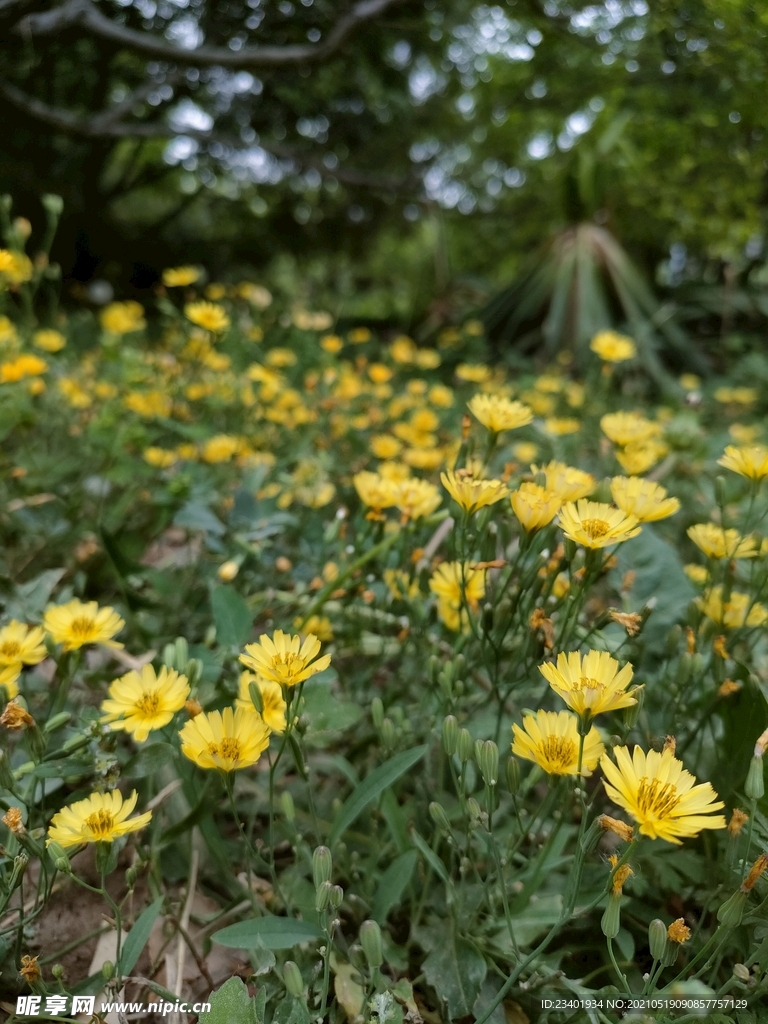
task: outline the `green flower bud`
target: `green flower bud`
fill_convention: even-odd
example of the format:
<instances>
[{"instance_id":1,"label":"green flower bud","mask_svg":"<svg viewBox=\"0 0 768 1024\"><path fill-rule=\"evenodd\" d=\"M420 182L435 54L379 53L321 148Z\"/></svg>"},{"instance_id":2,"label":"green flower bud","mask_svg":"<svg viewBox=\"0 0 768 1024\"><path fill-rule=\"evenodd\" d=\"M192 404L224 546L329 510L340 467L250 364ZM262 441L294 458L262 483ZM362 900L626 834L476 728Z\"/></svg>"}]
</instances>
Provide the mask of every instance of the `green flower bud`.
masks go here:
<instances>
[{"instance_id":1,"label":"green flower bud","mask_svg":"<svg viewBox=\"0 0 768 1024\"><path fill-rule=\"evenodd\" d=\"M678 650L682 639L682 628L679 624L675 624L668 633L666 641L666 648L665 652L668 658L670 658L674 656Z\"/></svg>"},{"instance_id":2,"label":"green flower bud","mask_svg":"<svg viewBox=\"0 0 768 1024\"><path fill-rule=\"evenodd\" d=\"M367 961L370 968L379 968L383 962L382 943L381 931L378 923L372 920L367 920L360 926L359 938Z\"/></svg>"},{"instance_id":3,"label":"green flower bud","mask_svg":"<svg viewBox=\"0 0 768 1024\"><path fill-rule=\"evenodd\" d=\"M339 909L344 897L344 889L339 885L335 885L331 887L330 898L330 903L334 911Z\"/></svg>"},{"instance_id":4,"label":"green flower bud","mask_svg":"<svg viewBox=\"0 0 768 1024\"><path fill-rule=\"evenodd\" d=\"M680 686L686 685L692 675L693 661L693 655L686 652L681 655L678 665L676 676L676 683Z\"/></svg>"},{"instance_id":5,"label":"green flower bud","mask_svg":"<svg viewBox=\"0 0 768 1024\"><path fill-rule=\"evenodd\" d=\"M190 687L194 687L199 683L202 678L204 668L203 663L199 658L191 658L187 663L185 671Z\"/></svg>"},{"instance_id":6,"label":"green flower bud","mask_svg":"<svg viewBox=\"0 0 768 1024\"><path fill-rule=\"evenodd\" d=\"M189 658L189 649L187 640L183 637L177 637L174 644L176 653L175 658L175 663L178 670L182 672L186 669Z\"/></svg>"},{"instance_id":7,"label":"green flower bud","mask_svg":"<svg viewBox=\"0 0 768 1024\"><path fill-rule=\"evenodd\" d=\"M382 741L385 747L390 748L394 747L396 740L396 730L394 724L390 718L385 718L382 723L381 732Z\"/></svg>"},{"instance_id":8,"label":"green flower bud","mask_svg":"<svg viewBox=\"0 0 768 1024\"><path fill-rule=\"evenodd\" d=\"M608 898L608 903L601 920L601 929L606 938L614 939L617 935L620 929L620 915L621 895L611 893Z\"/></svg>"},{"instance_id":9,"label":"green flower bud","mask_svg":"<svg viewBox=\"0 0 768 1024\"><path fill-rule=\"evenodd\" d=\"M636 724L642 709L644 701L645 690L641 689L636 695L636 703L623 709L623 719L626 730L633 728Z\"/></svg>"},{"instance_id":10,"label":"green flower bud","mask_svg":"<svg viewBox=\"0 0 768 1024\"><path fill-rule=\"evenodd\" d=\"M661 959L661 962L664 967L668 967L674 965L678 957L680 948L680 944L667 939L667 941L664 953Z\"/></svg>"},{"instance_id":11,"label":"green flower bud","mask_svg":"<svg viewBox=\"0 0 768 1024\"><path fill-rule=\"evenodd\" d=\"M473 753L473 743L471 735L467 729L464 728L459 731L457 747L458 756L462 762L466 762L472 759Z\"/></svg>"},{"instance_id":12,"label":"green flower bud","mask_svg":"<svg viewBox=\"0 0 768 1024\"><path fill-rule=\"evenodd\" d=\"M715 496L717 505L722 509L727 502L726 493L726 482L724 476L719 474L715 479Z\"/></svg>"},{"instance_id":13,"label":"green flower bud","mask_svg":"<svg viewBox=\"0 0 768 1024\"><path fill-rule=\"evenodd\" d=\"M565 552L565 558L567 563L570 564L574 561L577 551L577 547L574 541L567 537L564 544Z\"/></svg>"},{"instance_id":14,"label":"green flower bud","mask_svg":"<svg viewBox=\"0 0 768 1024\"><path fill-rule=\"evenodd\" d=\"M330 849L325 846L319 846L314 850L312 860L313 880L316 889L325 882L330 881L332 874L332 855Z\"/></svg>"},{"instance_id":15,"label":"green flower bud","mask_svg":"<svg viewBox=\"0 0 768 1024\"><path fill-rule=\"evenodd\" d=\"M384 718L384 710L382 701L379 697L375 697L371 703L371 713L373 724L376 729L381 729Z\"/></svg>"},{"instance_id":16,"label":"green flower bud","mask_svg":"<svg viewBox=\"0 0 768 1024\"><path fill-rule=\"evenodd\" d=\"M295 962L287 960L283 967L283 980L287 991L294 999L298 999L303 996L304 988L303 978L299 969Z\"/></svg>"},{"instance_id":17,"label":"green flower bud","mask_svg":"<svg viewBox=\"0 0 768 1024\"><path fill-rule=\"evenodd\" d=\"M435 686L437 684L440 671L440 662L436 655L431 655L428 661L427 672L429 682L431 686Z\"/></svg>"},{"instance_id":18,"label":"green flower bud","mask_svg":"<svg viewBox=\"0 0 768 1024\"><path fill-rule=\"evenodd\" d=\"M751 800L761 800L765 792L764 781L764 770L762 757L758 756L754 756L751 761L745 784L745 794Z\"/></svg>"},{"instance_id":19,"label":"green flower bud","mask_svg":"<svg viewBox=\"0 0 768 1024\"><path fill-rule=\"evenodd\" d=\"M164 646L162 656L164 665L170 669L176 669L176 648L175 644L169 643Z\"/></svg>"},{"instance_id":20,"label":"green flower bud","mask_svg":"<svg viewBox=\"0 0 768 1024\"><path fill-rule=\"evenodd\" d=\"M258 714L263 714L264 706L261 691L256 682L251 681L248 686L248 691L250 700Z\"/></svg>"},{"instance_id":21,"label":"green flower bud","mask_svg":"<svg viewBox=\"0 0 768 1024\"><path fill-rule=\"evenodd\" d=\"M484 741L477 741L475 747L475 755L477 763L484 781L489 786L495 786L498 780L499 758L499 753L497 744L491 740Z\"/></svg>"},{"instance_id":22,"label":"green flower bud","mask_svg":"<svg viewBox=\"0 0 768 1024\"><path fill-rule=\"evenodd\" d=\"M444 750L448 756L452 756L456 753L458 741L458 722L454 715L449 715L444 719L442 727L442 741Z\"/></svg>"},{"instance_id":23,"label":"green flower bud","mask_svg":"<svg viewBox=\"0 0 768 1024\"><path fill-rule=\"evenodd\" d=\"M738 889L724 904L719 907L717 914L717 920L726 928L730 929L738 927L742 919L747 899L747 894Z\"/></svg>"},{"instance_id":24,"label":"green flower bud","mask_svg":"<svg viewBox=\"0 0 768 1024\"><path fill-rule=\"evenodd\" d=\"M433 801L429 805L429 812L433 822L438 828L448 834L450 834L451 830L450 822L444 809L439 803Z\"/></svg>"},{"instance_id":25,"label":"green flower bud","mask_svg":"<svg viewBox=\"0 0 768 1024\"><path fill-rule=\"evenodd\" d=\"M469 797L467 801L467 809L470 819L471 827L475 828L482 823L483 817L483 811L478 801L473 797Z\"/></svg>"},{"instance_id":26,"label":"green flower bud","mask_svg":"<svg viewBox=\"0 0 768 1024\"><path fill-rule=\"evenodd\" d=\"M604 831L600 823L599 818L595 818L592 822L586 832L583 836L581 842L581 849L586 854L592 853L597 846Z\"/></svg>"},{"instance_id":27,"label":"green flower bud","mask_svg":"<svg viewBox=\"0 0 768 1024\"><path fill-rule=\"evenodd\" d=\"M105 960L102 965L101 972L104 979L108 981L113 977L114 971L114 962L107 960Z\"/></svg>"},{"instance_id":28,"label":"green flower bud","mask_svg":"<svg viewBox=\"0 0 768 1024\"><path fill-rule=\"evenodd\" d=\"M293 821L295 818L295 806L292 796L289 791L285 790L281 795L281 808L284 815L288 821Z\"/></svg>"},{"instance_id":29,"label":"green flower bud","mask_svg":"<svg viewBox=\"0 0 768 1024\"><path fill-rule=\"evenodd\" d=\"M332 885L331 881L323 881L316 889L316 897L315 908L318 913L325 911L330 904Z\"/></svg>"},{"instance_id":30,"label":"green flower bud","mask_svg":"<svg viewBox=\"0 0 768 1024\"><path fill-rule=\"evenodd\" d=\"M46 193L41 196L41 202L47 213L53 217L57 218L62 214L64 203L62 197L55 194Z\"/></svg>"},{"instance_id":31,"label":"green flower bud","mask_svg":"<svg viewBox=\"0 0 768 1024\"><path fill-rule=\"evenodd\" d=\"M742 963L738 963L733 966L733 975L739 980L743 982L748 982L751 976L748 968Z\"/></svg>"},{"instance_id":32,"label":"green flower bud","mask_svg":"<svg viewBox=\"0 0 768 1024\"><path fill-rule=\"evenodd\" d=\"M51 717L44 725L43 730L46 735L54 732L68 723L71 718L71 713L63 711Z\"/></svg>"},{"instance_id":33,"label":"green flower bud","mask_svg":"<svg viewBox=\"0 0 768 1024\"><path fill-rule=\"evenodd\" d=\"M454 669L453 678L463 677L465 675L466 667L466 658L461 652L455 656L453 663Z\"/></svg>"},{"instance_id":34,"label":"green flower bud","mask_svg":"<svg viewBox=\"0 0 768 1024\"><path fill-rule=\"evenodd\" d=\"M519 763L516 758L512 756L507 762L506 767L506 776L507 786L511 794L515 796L519 790L520 784L520 772Z\"/></svg>"},{"instance_id":35,"label":"green flower bud","mask_svg":"<svg viewBox=\"0 0 768 1024\"><path fill-rule=\"evenodd\" d=\"M657 961L662 959L666 950L667 940L667 929L663 922L659 919L655 919L650 922L648 930L649 945L652 958Z\"/></svg>"},{"instance_id":36,"label":"green flower bud","mask_svg":"<svg viewBox=\"0 0 768 1024\"><path fill-rule=\"evenodd\" d=\"M125 877L127 886L130 890L134 889L139 873L138 867L132 866L126 870Z\"/></svg>"}]
</instances>

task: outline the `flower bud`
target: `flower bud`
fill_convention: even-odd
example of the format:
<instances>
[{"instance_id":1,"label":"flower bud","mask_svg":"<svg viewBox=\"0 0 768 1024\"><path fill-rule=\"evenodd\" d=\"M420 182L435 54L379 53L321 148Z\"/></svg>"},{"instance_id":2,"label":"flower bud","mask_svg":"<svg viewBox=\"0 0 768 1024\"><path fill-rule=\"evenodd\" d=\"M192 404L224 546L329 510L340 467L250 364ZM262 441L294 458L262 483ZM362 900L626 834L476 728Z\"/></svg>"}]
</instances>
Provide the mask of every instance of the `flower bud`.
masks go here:
<instances>
[{"instance_id":1,"label":"flower bud","mask_svg":"<svg viewBox=\"0 0 768 1024\"><path fill-rule=\"evenodd\" d=\"M189 658L189 649L187 640L183 637L177 637L174 643L175 651L175 662L177 669L181 672L185 671Z\"/></svg>"},{"instance_id":2,"label":"flower bud","mask_svg":"<svg viewBox=\"0 0 768 1024\"><path fill-rule=\"evenodd\" d=\"M428 661L427 672L429 682L431 686L435 686L437 683L440 670L440 662L436 655L431 655Z\"/></svg>"},{"instance_id":3,"label":"flower bud","mask_svg":"<svg viewBox=\"0 0 768 1024\"><path fill-rule=\"evenodd\" d=\"M477 763L484 781L489 786L495 786L498 780L499 758L499 752L497 744L493 740L488 740L484 742L477 740L475 747L475 755Z\"/></svg>"},{"instance_id":4,"label":"flower bud","mask_svg":"<svg viewBox=\"0 0 768 1024\"><path fill-rule=\"evenodd\" d=\"M218 567L217 574L218 578L223 582L231 582L238 574L240 567L236 560L227 560Z\"/></svg>"},{"instance_id":5,"label":"flower bud","mask_svg":"<svg viewBox=\"0 0 768 1024\"><path fill-rule=\"evenodd\" d=\"M691 676L692 670L693 654L685 652L681 656L678 665L676 676L676 683L680 686L687 684Z\"/></svg>"},{"instance_id":6,"label":"flower bud","mask_svg":"<svg viewBox=\"0 0 768 1024\"><path fill-rule=\"evenodd\" d=\"M396 739L396 732L394 724L390 718L385 718L382 723L381 732L382 741L385 747L390 748L394 747Z\"/></svg>"},{"instance_id":7,"label":"flower bud","mask_svg":"<svg viewBox=\"0 0 768 1024\"><path fill-rule=\"evenodd\" d=\"M44 725L43 730L46 735L54 732L68 723L71 718L71 713L63 711L51 717Z\"/></svg>"},{"instance_id":8,"label":"flower bud","mask_svg":"<svg viewBox=\"0 0 768 1024\"><path fill-rule=\"evenodd\" d=\"M47 213L53 217L59 217L63 210L64 202L61 196L54 194L46 193L41 196L41 202Z\"/></svg>"},{"instance_id":9,"label":"flower bud","mask_svg":"<svg viewBox=\"0 0 768 1024\"><path fill-rule=\"evenodd\" d=\"M453 663L454 669L453 674L453 678L464 677L466 670L466 658L461 652L455 656Z\"/></svg>"},{"instance_id":10,"label":"flower bud","mask_svg":"<svg viewBox=\"0 0 768 1024\"><path fill-rule=\"evenodd\" d=\"M302 975L296 963L292 961L286 961L283 967L283 979L286 989L291 996L295 999L303 997L304 985Z\"/></svg>"},{"instance_id":11,"label":"flower bud","mask_svg":"<svg viewBox=\"0 0 768 1024\"><path fill-rule=\"evenodd\" d=\"M374 727L378 730L380 730L382 726L384 718L384 710L382 701L379 697L375 697L371 703L371 714Z\"/></svg>"},{"instance_id":12,"label":"flower bud","mask_svg":"<svg viewBox=\"0 0 768 1024\"><path fill-rule=\"evenodd\" d=\"M442 741L445 752L448 756L452 756L456 753L459 733L457 720L454 715L449 715L444 719L442 727Z\"/></svg>"},{"instance_id":13,"label":"flower bud","mask_svg":"<svg viewBox=\"0 0 768 1024\"><path fill-rule=\"evenodd\" d=\"M458 736L457 751L459 757L462 763L466 762L472 759L473 753L473 743L471 735L467 729L463 728L459 732Z\"/></svg>"},{"instance_id":14,"label":"flower bud","mask_svg":"<svg viewBox=\"0 0 768 1024\"><path fill-rule=\"evenodd\" d=\"M678 651L682 638L682 628L679 624L675 624L668 633L665 646L666 648L665 652L668 658L673 657Z\"/></svg>"},{"instance_id":15,"label":"flower bud","mask_svg":"<svg viewBox=\"0 0 768 1024\"><path fill-rule=\"evenodd\" d=\"M506 776L507 786L511 795L515 796L519 790L520 784L520 772L519 763L513 755L507 762L506 767Z\"/></svg>"},{"instance_id":16,"label":"flower bud","mask_svg":"<svg viewBox=\"0 0 768 1024\"><path fill-rule=\"evenodd\" d=\"M762 758L758 756L754 756L751 761L745 784L745 795L751 800L761 800L765 792L764 781L764 771Z\"/></svg>"},{"instance_id":17,"label":"flower bud","mask_svg":"<svg viewBox=\"0 0 768 1024\"><path fill-rule=\"evenodd\" d=\"M478 801L473 797L469 797L467 801L467 809L470 819L472 827L475 827L481 823L483 815L482 809Z\"/></svg>"},{"instance_id":18,"label":"flower bud","mask_svg":"<svg viewBox=\"0 0 768 1024\"><path fill-rule=\"evenodd\" d=\"M374 968L380 967L383 962L382 943L381 931L378 923L372 920L367 920L360 926L359 938L369 967Z\"/></svg>"},{"instance_id":19,"label":"flower bud","mask_svg":"<svg viewBox=\"0 0 768 1024\"><path fill-rule=\"evenodd\" d=\"M603 829L599 818L595 818L591 823L581 840L581 849L586 854L592 853L597 846L603 833Z\"/></svg>"},{"instance_id":20,"label":"flower bud","mask_svg":"<svg viewBox=\"0 0 768 1024\"><path fill-rule=\"evenodd\" d=\"M491 603L487 602L482 607L481 621L483 632L487 633L492 631L494 622L494 607Z\"/></svg>"},{"instance_id":21,"label":"flower bud","mask_svg":"<svg viewBox=\"0 0 768 1024\"><path fill-rule=\"evenodd\" d=\"M333 887L330 881L323 881L316 889L316 895L315 908L318 913L325 911L330 904L331 892Z\"/></svg>"},{"instance_id":22,"label":"flower bud","mask_svg":"<svg viewBox=\"0 0 768 1024\"><path fill-rule=\"evenodd\" d=\"M343 900L344 895L344 891L342 887L338 885L331 886L330 897L330 902L331 906L334 910L338 910Z\"/></svg>"},{"instance_id":23,"label":"flower bud","mask_svg":"<svg viewBox=\"0 0 768 1024\"><path fill-rule=\"evenodd\" d=\"M715 496L717 505L722 509L725 505L727 501L726 494L726 483L725 478L719 474L715 479Z\"/></svg>"},{"instance_id":24,"label":"flower bud","mask_svg":"<svg viewBox=\"0 0 768 1024\"><path fill-rule=\"evenodd\" d=\"M204 668L203 663L199 658L192 658L188 660L185 671L189 685L193 688L199 683L202 678Z\"/></svg>"},{"instance_id":25,"label":"flower bud","mask_svg":"<svg viewBox=\"0 0 768 1024\"><path fill-rule=\"evenodd\" d=\"M252 681L248 685L248 689L249 697L254 708L260 715L263 714L264 706L261 691L256 682Z\"/></svg>"},{"instance_id":26,"label":"flower bud","mask_svg":"<svg viewBox=\"0 0 768 1024\"><path fill-rule=\"evenodd\" d=\"M620 929L620 913L621 895L612 893L608 898L608 902L601 921L601 929L606 938L613 939L617 936Z\"/></svg>"},{"instance_id":27,"label":"flower bud","mask_svg":"<svg viewBox=\"0 0 768 1024\"><path fill-rule=\"evenodd\" d=\"M64 974L64 968L62 964L56 962L51 968L51 973L54 978L59 981L63 980Z\"/></svg>"},{"instance_id":28,"label":"flower bud","mask_svg":"<svg viewBox=\"0 0 768 1024\"><path fill-rule=\"evenodd\" d=\"M295 807L293 799L289 791L285 790L281 795L281 808L284 815L288 821L293 821L295 818Z\"/></svg>"},{"instance_id":29,"label":"flower bud","mask_svg":"<svg viewBox=\"0 0 768 1024\"><path fill-rule=\"evenodd\" d=\"M429 805L429 812L433 822L438 828L448 834L450 834L451 830L450 822L444 809L439 803L433 801Z\"/></svg>"},{"instance_id":30,"label":"flower bud","mask_svg":"<svg viewBox=\"0 0 768 1024\"><path fill-rule=\"evenodd\" d=\"M168 669L176 669L176 649L175 644L169 643L164 646L162 658L163 658L163 663Z\"/></svg>"},{"instance_id":31,"label":"flower bud","mask_svg":"<svg viewBox=\"0 0 768 1024\"><path fill-rule=\"evenodd\" d=\"M325 846L319 846L314 850L312 859L313 881L316 889L324 883L330 881L332 874L332 855L330 849Z\"/></svg>"},{"instance_id":32,"label":"flower bud","mask_svg":"<svg viewBox=\"0 0 768 1024\"><path fill-rule=\"evenodd\" d=\"M659 919L653 919L650 924L648 930L649 945L652 958L655 960L661 960L665 953L667 941L667 929L663 922Z\"/></svg>"},{"instance_id":33,"label":"flower bud","mask_svg":"<svg viewBox=\"0 0 768 1024\"><path fill-rule=\"evenodd\" d=\"M105 960L102 965L101 970L102 975L105 980L108 981L113 977L114 971L114 963L109 960Z\"/></svg>"},{"instance_id":34,"label":"flower bud","mask_svg":"<svg viewBox=\"0 0 768 1024\"><path fill-rule=\"evenodd\" d=\"M747 898L747 894L738 889L724 904L719 907L717 914L717 920L726 928L730 929L738 927L742 919Z\"/></svg>"},{"instance_id":35,"label":"flower bud","mask_svg":"<svg viewBox=\"0 0 768 1024\"><path fill-rule=\"evenodd\" d=\"M739 980L743 982L748 982L751 976L748 968L742 963L738 963L733 966L733 975Z\"/></svg>"}]
</instances>

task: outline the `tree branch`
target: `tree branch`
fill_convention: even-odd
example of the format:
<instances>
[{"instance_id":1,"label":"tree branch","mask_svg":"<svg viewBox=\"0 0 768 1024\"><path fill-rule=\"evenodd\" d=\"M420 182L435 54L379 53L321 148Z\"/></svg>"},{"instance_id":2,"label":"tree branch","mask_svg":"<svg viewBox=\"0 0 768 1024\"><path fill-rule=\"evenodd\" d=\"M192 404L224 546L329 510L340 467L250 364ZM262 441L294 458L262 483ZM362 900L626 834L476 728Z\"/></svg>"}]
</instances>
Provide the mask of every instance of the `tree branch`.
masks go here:
<instances>
[{"instance_id":1,"label":"tree branch","mask_svg":"<svg viewBox=\"0 0 768 1024\"><path fill-rule=\"evenodd\" d=\"M236 52L226 47L203 46L187 51L156 36L120 25L104 15L88 0L68 0L63 5L52 10L26 16L16 27L16 32L37 36L56 34L67 27L78 25L96 35L132 50L157 59L172 61L178 64L198 66L219 66L231 69L282 67L324 61L333 55L359 26L376 18L406 0L359 0L332 27L323 41L315 44L292 44L281 46L248 46ZM15 3L23 0L0 0L4 3Z\"/></svg>"}]
</instances>

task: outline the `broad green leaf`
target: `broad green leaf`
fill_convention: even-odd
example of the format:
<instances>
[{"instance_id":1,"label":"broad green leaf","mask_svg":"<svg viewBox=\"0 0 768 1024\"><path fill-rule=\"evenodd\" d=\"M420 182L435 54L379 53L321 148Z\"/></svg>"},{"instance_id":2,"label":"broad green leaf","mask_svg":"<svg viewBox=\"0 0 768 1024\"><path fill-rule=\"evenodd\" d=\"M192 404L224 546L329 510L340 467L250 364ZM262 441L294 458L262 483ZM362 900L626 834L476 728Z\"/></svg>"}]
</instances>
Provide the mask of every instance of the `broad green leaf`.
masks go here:
<instances>
[{"instance_id":1,"label":"broad green leaf","mask_svg":"<svg viewBox=\"0 0 768 1024\"><path fill-rule=\"evenodd\" d=\"M298 944L322 938L324 933L316 925L298 919L273 916L267 916L238 923L227 927L215 933L212 937L214 942L229 947L247 949L257 948L261 941L268 949L275 950L289 949Z\"/></svg>"},{"instance_id":2,"label":"broad green leaf","mask_svg":"<svg viewBox=\"0 0 768 1024\"><path fill-rule=\"evenodd\" d=\"M237 977L232 977L219 989L210 996L211 1010L198 1015L199 1024L260 1024L256 1011L255 1000L249 996L247 988L243 981Z\"/></svg>"},{"instance_id":3,"label":"broad green leaf","mask_svg":"<svg viewBox=\"0 0 768 1024\"><path fill-rule=\"evenodd\" d=\"M216 535L223 535L226 531L226 527L208 507L198 502L188 502L179 510L174 519L174 525L197 531L207 532Z\"/></svg>"},{"instance_id":4,"label":"broad green leaf","mask_svg":"<svg viewBox=\"0 0 768 1024\"><path fill-rule=\"evenodd\" d=\"M466 1016L470 1014L486 975L487 967L485 960L476 947L467 939L456 936L451 932L443 943L434 949L425 960L422 966L427 980L435 991L441 1003L445 1004L450 1018L454 1019Z\"/></svg>"},{"instance_id":5,"label":"broad green leaf","mask_svg":"<svg viewBox=\"0 0 768 1024\"><path fill-rule=\"evenodd\" d=\"M252 614L244 600L233 587L226 586L218 586L211 593L211 605L219 644L241 647L250 636L253 624Z\"/></svg>"},{"instance_id":6,"label":"broad green leaf","mask_svg":"<svg viewBox=\"0 0 768 1024\"><path fill-rule=\"evenodd\" d=\"M379 881L372 911L372 918L380 923L384 923L390 910L399 903L411 879L418 857L416 850L409 850L396 858L383 874Z\"/></svg>"},{"instance_id":7,"label":"broad green leaf","mask_svg":"<svg viewBox=\"0 0 768 1024\"><path fill-rule=\"evenodd\" d=\"M310 1016L306 1005L304 1001L296 998L288 998L281 1000L277 1008L271 1024L310 1024Z\"/></svg>"},{"instance_id":8,"label":"broad green leaf","mask_svg":"<svg viewBox=\"0 0 768 1024\"><path fill-rule=\"evenodd\" d=\"M161 897L143 911L128 933L123 944L120 959L121 971L122 975L130 975L138 960L148 940L153 927L162 907L163 900Z\"/></svg>"},{"instance_id":9,"label":"broad green leaf","mask_svg":"<svg viewBox=\"0 0 768 1024\"><path fill-rule=\"evenodd\" d=\"M427 753L428 745L422 745L394 756L367 776L353 792L341 808L329 836L330 845L335 844L350 825L354 822L370 803L375 800L402 775L416 764Z\"/></svg>"},{"instance_id":10,"label":"broad green leaf","mask_svg":"<svg viewBox=\"0 0 768 1024\"><path fill-rule=\"evenodd\" d=\"M128 761L122 772L125 778L134 779L150 777L174 759L174 749L170 744L162 742L156 742L144 747Z\"/></svg>"}]
</instances>

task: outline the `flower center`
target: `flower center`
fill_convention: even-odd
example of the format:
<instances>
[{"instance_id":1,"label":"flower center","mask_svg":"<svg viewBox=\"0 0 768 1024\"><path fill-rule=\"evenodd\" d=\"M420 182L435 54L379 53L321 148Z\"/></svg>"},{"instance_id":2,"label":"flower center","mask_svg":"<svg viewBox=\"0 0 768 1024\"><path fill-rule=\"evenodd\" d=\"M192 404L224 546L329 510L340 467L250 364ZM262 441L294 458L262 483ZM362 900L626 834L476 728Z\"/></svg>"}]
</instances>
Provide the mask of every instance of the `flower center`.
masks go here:
<instances>
[{"instance_id":1,"label":"flower center","mask_svg":"<svg viewBox=\"0 0 768 1024\"><path fill-rule=\"evenodd\" d=\"M590 689L599 690L603 688L602 684L597 680L593 678L581 677L577 683L573 684L573 689L579 691L586 689Z\"/></svg>"},{"instance_id":2,"label":"flower center","mask_svg":"<svg viewBox=\"0 0 768 1024\"><path fill-rule=\"evenodd\" d=\"M110 837L115 825L114 817L107 809L100 809L87 817L84 823L96 840L104 840Z\"/></svg>"},{"instance_id":3,"label":"flower center","mask_svg":"<svg viewBox=\"0 0 768 1024\"><path fill-rule=\"evenodd\" d=\"M586 519L582 521L582 527L587 534L592 539L599 538L605 536L608 532L610 528L607 522L601 519Z\"/></svg>"},{"instance_id":4,"label":"flower center","mask_svg":"<svg viewBox=\"0 0 768 1024\"><path fill-rule=\"evenodd\" d=\"M146 692L140 699L136 701L135 707L144 717L151 717L157 714L160 703L160 699L157 692Z\"/></svg>"},{"instance_id":5,"label":"flower center","mask_svg":"<svg viewBox=\"0 0 768 1024\"><path fill-rule=\"evenodd\" d=\"M10 640L3 642L0 646L0 655L12 659L20 654L21 648L20 644L15 641Z\"/></svg>"},{"instance_id":6,"label":"flower center","mask_svg":"<svg viewBox=\"0 0 768 1024\"><path fill-rule=\"evenodd\" d=\"M94 619L89 617L80 617L72 620L70 627L70 631L77 636L82 637L86 637L92 634L95 624Z\"/></svg>"},{"instance_id":7,"label":"flower center","mask_svg":"<svg viewBox=\"0 0 768 1024\"><path fill-rule=\"evenodd\" d=\"M649 780L644 777L640 782L637 798L638 807L641 813L649 817L660 819L670 814L680 801L680 797L675 786L670 783L663 783L656 779Z\"/></svg>"},{"instance_id":8,"label":"flower center","mask_svg":"<svg viewBox=\"0 0 768 1024\"><path fill-rule=\"evenodd\" d=\"M555 770L568 768L573 763L576 752L576 746L573 741L565 737L557 736L548 736L543 739L541 750L545 761Z\"/></svg>"},{"instance_id":9,"label":"flower center","mask_svg":"<svg viewBox=\"0 0 768 1024\"><path fill-rule=\"evenodd\" d=\"M223 758L230 759L234 761L240 759L240 742L236 738L226 737L222 739L220 746L220 753Z\"/></svg>"}]
</instances>

